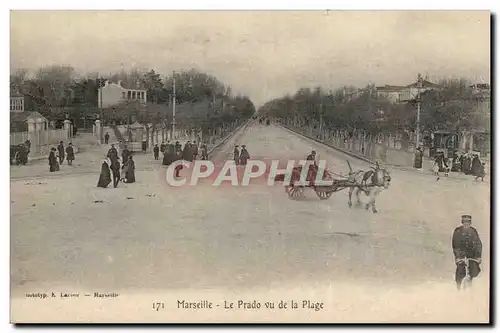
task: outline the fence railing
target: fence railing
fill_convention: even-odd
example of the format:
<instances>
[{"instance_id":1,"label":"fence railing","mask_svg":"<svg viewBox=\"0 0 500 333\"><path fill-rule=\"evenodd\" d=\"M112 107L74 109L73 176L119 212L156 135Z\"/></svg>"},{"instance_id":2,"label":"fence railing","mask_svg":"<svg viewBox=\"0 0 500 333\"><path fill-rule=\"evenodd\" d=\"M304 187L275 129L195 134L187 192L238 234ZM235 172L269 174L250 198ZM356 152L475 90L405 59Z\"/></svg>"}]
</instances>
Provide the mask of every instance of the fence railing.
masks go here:
<instances>
[{"instance_id":1,"label":"fence railing","mask_svg":"<svg viewBox=\"0 0 500 333\"><path fill-rule=\"evenodd\" d=\"M47 130L32 132L18 132L10 134L10 145L16 145L24 143L27 139L31 141L31 153L40 153L45 151L44 147L50 145L57 145L61 141L65 141L65 142L69 139L68 135L68 131L64 129L53 129L51 130Z\"/></svg>"}]
</instances>

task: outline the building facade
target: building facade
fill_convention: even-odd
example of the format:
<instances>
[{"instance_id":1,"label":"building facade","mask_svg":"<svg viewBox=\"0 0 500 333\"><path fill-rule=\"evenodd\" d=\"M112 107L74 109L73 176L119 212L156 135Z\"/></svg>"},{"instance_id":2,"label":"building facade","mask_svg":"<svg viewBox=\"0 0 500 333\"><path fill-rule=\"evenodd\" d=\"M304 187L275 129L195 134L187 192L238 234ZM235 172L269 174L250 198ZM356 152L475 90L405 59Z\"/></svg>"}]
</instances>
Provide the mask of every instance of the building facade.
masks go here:
<instances>
[{"instance_id":1,"label":"building facade","mask_svg":"<svg viewBox=\"0 0 500 333\"><path fill-rule=\"evenodd\" d=\"M129 89L122 86L121 82L113 83L109 81L106 81L103 87L99 88L98 93L98 107L108 108L113 107L119 105L128 101L137 101L142 104L146 104L147 98L147 91L139 89Z\"/></svg>"},{"instance_id":2,"label":"building facade","mask_svg":"<svg viewBox=\"0 0 500 333\"><path fill-rule=\"evenodd\" d=\"M438 85L426 80L422 80L420 89L417 82L411 84L406 86L392 86L388 85L376 87L377 97L385 98L389 100L393 103L406 103L417 98L419 92L423 92L429 90L438 88Z\"/></svg>"},{"instance_id":3,"label":"building facade","mask_svg":"<svg viewBox=\"0 0 500 333\"><path fill-rule=\"evenodd\" d=\"M24 96L22 96L18 94L15 94L10 96L10 112L24 112L25 110L24 100Z\"/></svg>"}]
</instances>

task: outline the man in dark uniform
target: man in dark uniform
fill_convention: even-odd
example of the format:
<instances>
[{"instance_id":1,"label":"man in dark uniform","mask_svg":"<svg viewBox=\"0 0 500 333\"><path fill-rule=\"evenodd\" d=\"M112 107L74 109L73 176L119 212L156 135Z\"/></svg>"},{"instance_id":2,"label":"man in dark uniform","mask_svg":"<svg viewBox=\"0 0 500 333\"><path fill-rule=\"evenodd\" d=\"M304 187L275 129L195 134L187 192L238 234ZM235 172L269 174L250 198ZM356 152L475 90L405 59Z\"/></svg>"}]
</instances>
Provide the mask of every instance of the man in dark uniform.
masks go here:
<instances>
[{"instance_id":1,"label":"man in dark uniform","mask_svg":"<svg viewBox=\"0 0 500 333\"><path fill-rule=\"evenodd\" d=\"M466 275L466 271L465 262L458 263L459 259L465 258L478 260L478 262L469 259L469 272L471 279L477 277L481 270L480 271L479 263L481 262L482 250L482 243L476 229L471 226L471 215L462 215L462 226L456 228L453 233L452 240L452 248L457 266L455 275L455 279L458 289L460 289L462 280Z\"/></svg>"},{"instance_id":2,"label":"man in dark uniform","mask_svg":"<svg viewBox=\"0 0 500 333\"><path fill-rule=\"evenodd\" d=\"M105 140L105 144L108 144L109 142L109 137L110 137L108 133L107 131L104 137Z\"/></svg>"},{"instance_id":3,"label":"man in dark uniform","mask_svg":"<svg viewBox=\"0 0 500 333\"><path fill-rule=\"evenodd\" d=\"M157 160L159 159L159 154L160 148L159 150L158 144L155 144L154 149L153 147L154 159Z\"/></svg>"},{"instance_id":4,"label":"man in dark uniform","mask_svg":"<svg viewBox=\"0 0 500 333\"><path fill-rule=\"evenodd\" d=\"M59 158L59 164L62 164L64 160L65 156L65 149L63 143L63 141L60 141L58 146L57 147L58 154Z\"/></svg>"}]
</instances>

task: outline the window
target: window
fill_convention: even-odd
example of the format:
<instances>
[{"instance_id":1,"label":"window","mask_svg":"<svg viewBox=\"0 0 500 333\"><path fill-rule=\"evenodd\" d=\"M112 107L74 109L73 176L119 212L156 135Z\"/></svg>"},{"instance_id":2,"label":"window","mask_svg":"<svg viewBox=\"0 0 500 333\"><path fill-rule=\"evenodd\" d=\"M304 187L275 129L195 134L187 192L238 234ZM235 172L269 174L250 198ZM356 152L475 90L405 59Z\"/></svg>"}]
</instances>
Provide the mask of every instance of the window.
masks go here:
<instances>
[{"instance_id":1,"label":"window","mask_svg":"<svg viewBox=\"0 0 500 333\"><path fill-rule=\"evenodd\" d=\"M131 100L131 91L126 92L129 94L127 95L129 100L130 98Z\"/></svg>"},{"instance_id":2,"label":"window","mask_svg":"<svg viewBox=\"0 0 500 333\"><path fill-rule=\"evenodd\" d=\"M126 99L126 92L124 92L126 91L122 92L122 98L125 99Z\"/></svg>"},{"instance_id":3,"label":"window","mask_svg":"<svg viewBox=\"0 0 500 333\"><path fill-rule=\"evenodd\" d=\"M132 93L132 99L136 99L136 93L134 90Z\"/></svg>"}]
</instances>

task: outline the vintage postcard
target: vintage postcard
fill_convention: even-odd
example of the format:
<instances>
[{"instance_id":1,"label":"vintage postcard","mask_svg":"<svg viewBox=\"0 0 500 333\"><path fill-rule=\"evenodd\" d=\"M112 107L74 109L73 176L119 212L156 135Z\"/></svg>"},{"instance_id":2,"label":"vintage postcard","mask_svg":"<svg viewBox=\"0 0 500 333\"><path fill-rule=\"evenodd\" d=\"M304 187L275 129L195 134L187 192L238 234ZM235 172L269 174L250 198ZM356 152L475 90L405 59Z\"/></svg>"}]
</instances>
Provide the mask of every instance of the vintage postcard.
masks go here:
<instances>
[{"instance_id":1,"label":"vintage postcard","mask_svg":"<svg viewBox=\"0 0 500 333\"><path fill-rule=\"evenodd\" d=\"M490 11L322 11L12 11L10 38L10 269L11 323L490 323L491 160Z\"/></svg>"}]
</instances>

